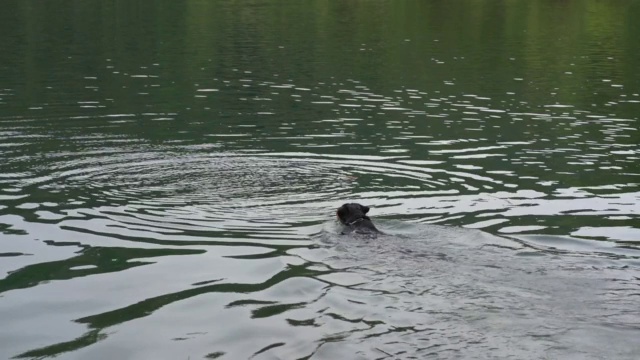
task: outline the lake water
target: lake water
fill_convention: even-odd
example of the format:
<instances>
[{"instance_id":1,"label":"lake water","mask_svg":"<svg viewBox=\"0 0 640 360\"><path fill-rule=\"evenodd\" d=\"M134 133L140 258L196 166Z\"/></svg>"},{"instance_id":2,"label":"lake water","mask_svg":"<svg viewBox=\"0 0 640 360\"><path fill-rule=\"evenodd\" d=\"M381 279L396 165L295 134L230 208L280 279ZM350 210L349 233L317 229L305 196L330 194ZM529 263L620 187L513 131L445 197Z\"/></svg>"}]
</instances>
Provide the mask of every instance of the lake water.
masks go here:
<instances>
[{"instance_id":1,"label":"lake water","mask_svg":"<svg viewBox=\"0 0 640 360\"><path fill-rule=\"evenodd\" d=\"M43 359L578 359L637 359L640 355L640 42L639 1L182 1L12 1L3 1L0 23L0 358ZM349 201L371 206L370 217L385 234L375 238L341 236L334 209Z\"/></svg>"}]
</instances>

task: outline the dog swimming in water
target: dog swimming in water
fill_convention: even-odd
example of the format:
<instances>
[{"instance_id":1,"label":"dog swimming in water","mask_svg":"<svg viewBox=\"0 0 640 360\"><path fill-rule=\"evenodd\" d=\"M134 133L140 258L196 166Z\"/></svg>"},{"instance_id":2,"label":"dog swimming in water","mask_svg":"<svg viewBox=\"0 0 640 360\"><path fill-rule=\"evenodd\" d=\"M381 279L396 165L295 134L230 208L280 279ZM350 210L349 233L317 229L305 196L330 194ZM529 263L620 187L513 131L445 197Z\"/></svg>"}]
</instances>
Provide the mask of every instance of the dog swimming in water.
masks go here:
<instances>
[{"instance_id":1,"label":"dog swimming in water","mask_svg":"<svg viewBox=\"0 0 640 360\"><path fill-rule=\"evenodd\" d=\"M339 207L336 212L338 220L346 227L343 229L342 234L346 234L353 233L374 235L383 233L377 229L371 220L366 214L369 212L370 208L366 206L356 203L346 203Z\"/></svg>"}]
</instances>

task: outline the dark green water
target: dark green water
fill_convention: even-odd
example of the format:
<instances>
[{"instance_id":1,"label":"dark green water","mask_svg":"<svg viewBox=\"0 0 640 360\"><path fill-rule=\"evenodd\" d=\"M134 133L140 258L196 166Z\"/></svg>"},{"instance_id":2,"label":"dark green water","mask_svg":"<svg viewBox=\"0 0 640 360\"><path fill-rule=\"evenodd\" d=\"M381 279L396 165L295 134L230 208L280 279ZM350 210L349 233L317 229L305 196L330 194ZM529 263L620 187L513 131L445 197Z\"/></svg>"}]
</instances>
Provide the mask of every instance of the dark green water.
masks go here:
<instances>
[{"instance_id":1,"label":"dark green water","mask_svg":"<svg viewBox=\"0 0 640 360\"><path fill-rule=\"evenodd\" d=\"M640 1L631 1L17 1L0 4L0 358L115 359L488 359L517 358L636 359L640 353L638 299L640 292L640 40ZM370 217L386 234L375 239L341 236L334 209L347 201L371 205Z\"/></svg>"}]
</instances>

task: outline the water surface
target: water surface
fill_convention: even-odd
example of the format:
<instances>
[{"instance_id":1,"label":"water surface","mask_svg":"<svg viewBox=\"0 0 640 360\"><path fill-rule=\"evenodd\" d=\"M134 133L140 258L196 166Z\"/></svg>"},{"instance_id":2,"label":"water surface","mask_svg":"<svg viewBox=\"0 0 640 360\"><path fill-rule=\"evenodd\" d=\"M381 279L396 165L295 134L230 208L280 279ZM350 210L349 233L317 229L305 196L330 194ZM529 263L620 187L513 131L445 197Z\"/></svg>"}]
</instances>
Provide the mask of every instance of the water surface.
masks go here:
<instances>
[{"instance_id":1,"label":"water surface","mask_svg":"<svg viewBox=\"0 0 640 360\"><path fill-rule=\"evenodd\" d=\"M639 178L640 50L637 2L570 1L506 2L370 1L192 1L180 2L7 2L0 13L0 288L0 358L129 359L324 359L519 358L634 359L638 357L640 273ZM351 200L371 206L370 216L386 234L375 239L343 237L333 215L336 207Z\"/></svg>"}]
</instances>

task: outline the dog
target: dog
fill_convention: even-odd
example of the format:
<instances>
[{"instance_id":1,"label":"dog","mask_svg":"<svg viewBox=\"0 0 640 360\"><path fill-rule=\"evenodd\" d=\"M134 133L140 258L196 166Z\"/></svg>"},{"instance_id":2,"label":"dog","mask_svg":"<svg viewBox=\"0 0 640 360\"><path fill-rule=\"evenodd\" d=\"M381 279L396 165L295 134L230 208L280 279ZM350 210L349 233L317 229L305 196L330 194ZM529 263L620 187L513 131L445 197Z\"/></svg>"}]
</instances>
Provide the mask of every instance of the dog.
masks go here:
<instances>
[{"instance_id":1,"label":"dog","mask_svg":"<svg viewBox=\"0 0 640 360\"><path fill-rule=\"evenodd\" d=\"M338 219L345 227L342 232L342 234L354 233L371 235L382 234L382 232L378 230L370 219L366 214L369 212L370 208L357 203L346 203L338 208L336 214Z\"/></svg>"}]
</instances>

